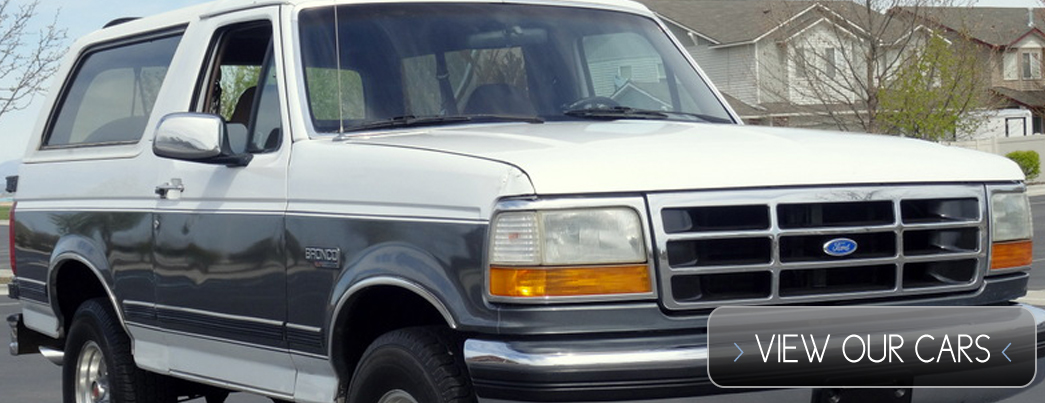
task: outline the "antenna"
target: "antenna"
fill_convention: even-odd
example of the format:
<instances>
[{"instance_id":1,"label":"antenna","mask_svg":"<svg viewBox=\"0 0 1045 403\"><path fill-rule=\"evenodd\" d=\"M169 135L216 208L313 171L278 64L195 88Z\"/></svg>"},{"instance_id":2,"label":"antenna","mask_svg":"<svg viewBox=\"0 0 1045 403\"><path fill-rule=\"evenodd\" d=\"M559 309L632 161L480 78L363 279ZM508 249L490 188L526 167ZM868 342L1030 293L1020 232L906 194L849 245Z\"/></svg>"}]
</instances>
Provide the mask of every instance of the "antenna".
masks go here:
<instances>
[{"instance_id":1,"label":"antenna","mask_svg":"<svg viewBox=\"0 0 1045 403\"><path fill-rule=\"evenodd\" d=\"M334 18L333 17L334 27L335 51L335 56L337 91L338 105L337 103L339 128L338 134L340 135L344 134L343 98L342 76L341 63L341 54L339 28L338 13L338 2L335 0L333 8Z\"/></svg>"}]
</instances>

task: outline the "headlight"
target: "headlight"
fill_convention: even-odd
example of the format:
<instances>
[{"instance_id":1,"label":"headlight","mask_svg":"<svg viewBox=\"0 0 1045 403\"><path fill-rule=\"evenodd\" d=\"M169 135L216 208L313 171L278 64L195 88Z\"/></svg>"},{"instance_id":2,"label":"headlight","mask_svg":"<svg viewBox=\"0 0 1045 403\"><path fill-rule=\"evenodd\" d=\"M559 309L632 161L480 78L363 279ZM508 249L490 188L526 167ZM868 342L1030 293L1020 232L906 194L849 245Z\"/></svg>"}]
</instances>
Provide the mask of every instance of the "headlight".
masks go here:
<instances>
[{"instance_id":1,"label":"headlight","mask_svg":"<svg viewBox=\"0 0 1045 403\"><path fill-rule=\"evenodd\" d=\"M992 236L991 269L995 270L1029 266L1032 262L1032 227L1029 201L1025 193L998 193L991 194L991 230Z\"/></svg>"},{"instance_id":2,"label":"headlight","mask_svg":"<svg viewBox=\"0 0 1045 403\"><path fill-rule=\"evenodd\" d=\"M489 289L492 296L511 298L540 298L653 293L643 227L637 211L626 207L592 209L570 209L539 211L508 211L496 216L491 227Z\"/></svg>"}]
</instances>

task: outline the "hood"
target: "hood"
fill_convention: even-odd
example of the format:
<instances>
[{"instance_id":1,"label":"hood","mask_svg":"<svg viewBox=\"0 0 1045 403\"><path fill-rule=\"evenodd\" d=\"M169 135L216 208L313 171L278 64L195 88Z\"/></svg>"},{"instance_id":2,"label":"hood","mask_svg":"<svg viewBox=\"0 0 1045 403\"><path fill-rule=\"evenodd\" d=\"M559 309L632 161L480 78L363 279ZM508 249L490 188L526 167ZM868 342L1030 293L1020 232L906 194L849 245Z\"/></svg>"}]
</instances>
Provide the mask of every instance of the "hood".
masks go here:
<instances>
[{"instance_id":1,"label":"hood","mask_svg":"<svg viewBox=\"0 0 1045 403\"><path fill-rule=\"evenodd\" d=\"M1010 160L990 154L927 142L890 136L748 126L657 121L612 121L608 122L550 122L542 124L490 124L444 127L356 137L347 142L425 149L496 160L518 167L529 176L537 194L637 192L816 185L841 185L897 183L1014 181L1023 179L1022 171Z\"/></svg>"}]
</instances>

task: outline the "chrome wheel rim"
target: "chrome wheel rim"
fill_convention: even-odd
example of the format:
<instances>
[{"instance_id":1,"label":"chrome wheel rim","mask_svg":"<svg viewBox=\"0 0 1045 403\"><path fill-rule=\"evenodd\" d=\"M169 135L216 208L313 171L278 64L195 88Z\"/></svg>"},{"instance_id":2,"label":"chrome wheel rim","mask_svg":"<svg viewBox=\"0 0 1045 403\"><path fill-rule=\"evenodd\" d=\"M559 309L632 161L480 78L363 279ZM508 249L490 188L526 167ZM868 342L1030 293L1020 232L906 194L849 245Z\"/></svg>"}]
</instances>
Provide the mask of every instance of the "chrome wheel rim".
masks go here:
<instances>
[{"instance_id":1,"label":"chrome wheel rim","mask_svg":"<svg viewBox=\"0 0 1045 403\"><path fill-rule=\"evenodd\" d=\"M384 394L378 402L379 403L418 403L416 399L415 399L407 392L399 389L395 389Z\"/></svg>"},{"instance_id":2,"label":"chrome wheel rim","mask_svg":"<svg viewBox=\"0 0 1045 403\"><path fill-rule=\"evenodd\" d=\"M75 378L76 382L76 403L110 403L109 388L109 377L104 355L98 344L93 341L88 341L81 350L77 362Z\"/></svg>"}]
</instances>

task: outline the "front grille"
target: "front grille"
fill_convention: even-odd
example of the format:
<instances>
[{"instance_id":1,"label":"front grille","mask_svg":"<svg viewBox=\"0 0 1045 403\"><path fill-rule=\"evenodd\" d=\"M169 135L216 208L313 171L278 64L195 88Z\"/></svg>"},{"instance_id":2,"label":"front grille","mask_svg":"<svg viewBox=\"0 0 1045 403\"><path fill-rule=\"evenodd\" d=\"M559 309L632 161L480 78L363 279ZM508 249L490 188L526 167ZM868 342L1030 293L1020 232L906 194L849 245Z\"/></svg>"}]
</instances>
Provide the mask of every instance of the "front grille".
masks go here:
<instances>
[{"instance_id":1,"label":"front grille","mask_svg":"<svg viewBox=\"0 0 1045 403\"><path fill-rule=\"evenodd\" d=\"M663 305L670 310L702 309L725 304L780 304L848 300L974 290L980 286L987 265L986 250L987 237L985 187L975 185L946 186L819 188L754 191L675 193L649 195Z\"/></svg>"}]
</instances>

